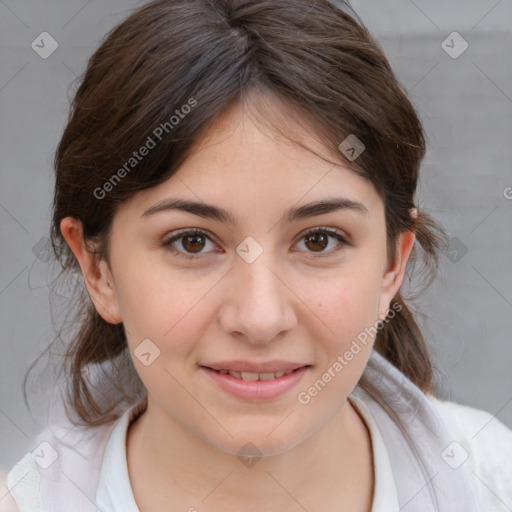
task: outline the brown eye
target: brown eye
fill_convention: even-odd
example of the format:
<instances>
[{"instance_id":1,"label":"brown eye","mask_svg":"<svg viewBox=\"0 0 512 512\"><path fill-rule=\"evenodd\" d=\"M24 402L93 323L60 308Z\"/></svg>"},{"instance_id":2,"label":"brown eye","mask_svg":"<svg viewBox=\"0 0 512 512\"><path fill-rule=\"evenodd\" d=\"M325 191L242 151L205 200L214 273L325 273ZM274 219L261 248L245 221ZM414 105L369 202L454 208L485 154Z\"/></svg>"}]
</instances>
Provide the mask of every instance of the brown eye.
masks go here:
<instances>
[{"instance_id":1,"label":"brown eye","mask_svg":"<svg viewBox=\"0 0 512 512\"><path fill-rule=\"evenodd\" d=\"M306 246L315 252L319 251L323 251L328 245L328 236L324 233L318 232L314 232L305 236Z\"/></svg>"},{"instance_id":2,"label":"brown eye","mask_svg":"<svg viewBox=\"0 0 512 512\"><path fill-rule=\"evenodd\" d=\"M208 241L213 243L209 235L205 231L198 229L182 231L166 240L162 242L162 246L170 248L168 249L177 256L187 259L192 259L199 258ZM199 256L195 256L196 253Z\"/></svg>"},{"instance_id":3,"label":"brown eye","mask_svg":"<svg viewBox=\"0 0 512 512\"><path fill-rule=\"evenodd\" d=\"M183 247L186 251L195 253L200 251L204 246L204 235L190 235L188 236L182 237L182 243L181 241Z\"/></svg>"},{"instance_id":4,"label":"brown eye","mask_svg":"<svg viewBox=\"0 0 512 512\"><path fill-rule=\"evenodd\" d=\"M347 246L351 246L352 244L349 240L339 233L336 229L324 227L312 229L301 238L301 242L303 241L306 248L306 252L315 253L312 257L326 257L331 256ZM326 250L330 243L331 239L337 240L338 244L334 244L334 249Z\"/></svg>"}]
</instances>

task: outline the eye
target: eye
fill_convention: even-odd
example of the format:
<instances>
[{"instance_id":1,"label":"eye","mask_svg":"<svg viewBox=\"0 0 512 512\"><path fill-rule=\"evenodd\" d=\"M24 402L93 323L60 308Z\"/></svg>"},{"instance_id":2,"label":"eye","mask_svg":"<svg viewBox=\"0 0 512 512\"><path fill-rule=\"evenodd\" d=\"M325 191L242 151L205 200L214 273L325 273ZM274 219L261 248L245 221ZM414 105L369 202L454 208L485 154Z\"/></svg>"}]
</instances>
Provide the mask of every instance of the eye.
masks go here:
<instances>
[{"instance_id":1,"label":"eye","mask_svg":"<svg viewBox=\"0 0 512 512\"><path fill-rule=\"evenodd\" d=\"M346 246L352 245L346 237L333 228L323 227L319 227L306 232L301 238L301 242L305 239L306 251L321 254L313 254L313 257L326 257L338 252ZM169 248L176 256L191 260L199 258L207 241L214 243L210 234L203 230L197 228L189 230L181 231L164 241L162 245ZM324 249L329 246L329 238L334 239L338 242L338 246L328 251ZM181 240L178 248L173 244Z\"/></svg>"},{"instance_id":2,"label":"eye","mask_svg":"<svg viewBox=\"0 0 512 512\"><path fill-rule=\"evenodd\" d=\"M200 256L195 256L195 254L200 254L201 249L205 246L205 240L213 241L206 231L196 228L197 229L188 230L179 232L170 238L161 243L162 245L169 248L176 256L185 258L186 259L196 259ZM174 246L174 242L181 240L179 244L184 251L190 251L190 253L182 252Z\"/></svg>"},{"instance_id":3,"label":"eye","mask_svg":"<svg viewBox=\"0 0 512 512\"><path fill-rule=\"evenodd\" d=\"M321 254L313 254L313 257L327 257L342 250L346 246L351 246L351 244L346 237L333 228L323 227L319 227L311 230L302 236L300 241L305 240L304 245L309 249L308 252L319 253ZM338 242L338 245L333 249L326 251L325 248L329 246L329 238L334 239Z\"/></svg>"}]
</instances>

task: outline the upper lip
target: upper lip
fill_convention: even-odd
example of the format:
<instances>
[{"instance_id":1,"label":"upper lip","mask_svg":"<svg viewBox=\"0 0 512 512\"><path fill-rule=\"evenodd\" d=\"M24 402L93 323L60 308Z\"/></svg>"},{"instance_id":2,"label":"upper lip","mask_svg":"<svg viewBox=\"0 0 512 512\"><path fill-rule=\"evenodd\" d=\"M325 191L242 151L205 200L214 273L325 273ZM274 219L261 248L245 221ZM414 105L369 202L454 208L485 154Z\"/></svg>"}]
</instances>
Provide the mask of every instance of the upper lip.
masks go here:
<instances>
[{"instance_id":1,"label":"upper lip","mask_svg":"<svg viewBox=\"0 0 512 512\"><path fill-rule=\"evenodd\" d=\"M224 361L200 365L216 370L223 370L243 372L262 373L274 373L280 371L294 370L309 365L290 361L278 360L273 360L271 361L258 363L249 361L235 360L230 361Z\"/></svg>"}]
</instances>

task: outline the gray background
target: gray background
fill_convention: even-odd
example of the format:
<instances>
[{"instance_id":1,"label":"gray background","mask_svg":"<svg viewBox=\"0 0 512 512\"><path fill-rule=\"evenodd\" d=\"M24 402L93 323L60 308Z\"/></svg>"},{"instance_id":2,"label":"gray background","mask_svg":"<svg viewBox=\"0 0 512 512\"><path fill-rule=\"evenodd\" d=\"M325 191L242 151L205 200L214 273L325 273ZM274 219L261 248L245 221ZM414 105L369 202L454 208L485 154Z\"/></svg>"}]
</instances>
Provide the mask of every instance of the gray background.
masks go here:
<instances>
[{"instance_id":1,"label":"gray background","mask_svg":"<svg viewBox=\"0 0 512 512\"><path fill-rule=\"evenodd\" d=\"M438 281L416 302L425 315L419 319L433 352L440 389L446 398L489 411L512 429L512 274L510 270L512 237L512 0L450 1L431 0L353 1L353 6L382 45L396 73L423 118L429 139L428 153L423 164L417 202L443 224L452 237L450 252L442 255ZM32 447L31 440L42 429L41 412L45 410L44 392L32 396L33 416L22 402L21 383L27 368L51 340L54 333L49 307L45 253L41 250L48 232L53 185L52 157L68 116L68 98L75 89L69 83L83 72L86 62L106 32L141 2L122 0L0 0L0 237L0 321L2 353L0 359L0 477ZM45 30L58 41L59 47L47 60L40 57L30 45ZM440 45L455 30L470 44L467 50L457 58L450 57Z\"/></svg>"}]
</instances>

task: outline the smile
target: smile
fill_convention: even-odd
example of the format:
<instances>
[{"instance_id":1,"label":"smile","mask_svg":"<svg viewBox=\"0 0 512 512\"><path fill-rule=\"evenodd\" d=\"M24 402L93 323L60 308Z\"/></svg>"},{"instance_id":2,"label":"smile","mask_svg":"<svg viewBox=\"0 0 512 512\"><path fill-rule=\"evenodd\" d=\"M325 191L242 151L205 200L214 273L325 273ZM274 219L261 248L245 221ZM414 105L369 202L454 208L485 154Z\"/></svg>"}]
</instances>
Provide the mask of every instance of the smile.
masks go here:
<instances>
[{"instance_id":1,"label":"smile","mask_svg":"<svg viewBox=\"0 0 512 512\"><path fill-rule=\"evenodd\" d=\"M272 372L267 371L259 373L254 372L219 369L215 369L205 366L199 366L200 371L206 375L210 382L213 382L219 389L232 396L245 401L266 401L275 399L289 392L299 384L305 374L310 371L311 365L306 365L295 369L279 370Z\"/></svg>"}]
</instances>

